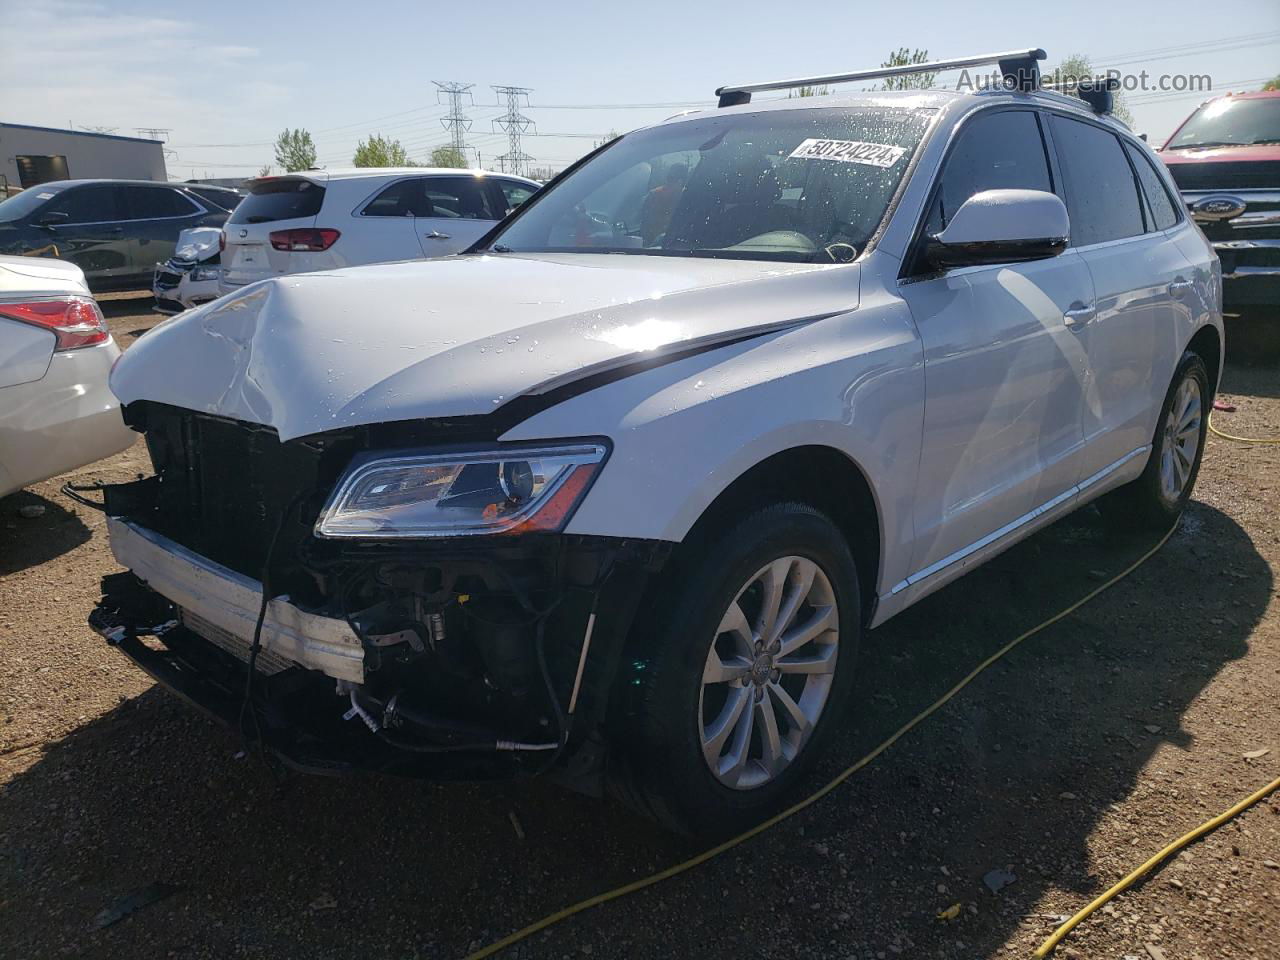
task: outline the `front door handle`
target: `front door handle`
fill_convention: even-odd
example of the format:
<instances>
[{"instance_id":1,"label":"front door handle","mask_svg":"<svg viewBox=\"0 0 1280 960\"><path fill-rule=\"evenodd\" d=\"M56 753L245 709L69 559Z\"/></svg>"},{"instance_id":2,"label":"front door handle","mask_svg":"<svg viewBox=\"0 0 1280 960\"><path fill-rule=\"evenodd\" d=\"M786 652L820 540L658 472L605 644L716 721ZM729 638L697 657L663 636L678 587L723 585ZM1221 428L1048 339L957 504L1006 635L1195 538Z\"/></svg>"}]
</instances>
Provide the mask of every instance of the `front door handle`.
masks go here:
<instances>
[{"instance_id":1,"label":"front door handle","mask_svg":"<svg viewBox=\"0 0 1280 960\"><path fill-rule=\"evenodd\" d=\"M451 238L448 235L434 230L424 235L426 239L438 239L442 240Z\"/></svg>"},{"instance_id":2,"label":"front door handle","mask_svg":"<svg viewBox=\"0 0 1280 960\"><path fill-rule=\"evenodd\" d=\"M1064 320L1067 326L1074 329L1081 328L1093 320L1096 315L1096 308L1092 305L1086 305L1078 301L1064 312Z\"/></svg>"},{"instance_id":3,"label":"front door handle","mask_svg":"<svg viewBox=\"0 0 1280 960\"><path fill-rule=\"evenodd\" d=\"M1191 291L1194 287L1194 282L1182 278L1178 278L1168 284L1167 288L1169 293L1176 298L1180 298Z\"/></svg>"}]
</instances>

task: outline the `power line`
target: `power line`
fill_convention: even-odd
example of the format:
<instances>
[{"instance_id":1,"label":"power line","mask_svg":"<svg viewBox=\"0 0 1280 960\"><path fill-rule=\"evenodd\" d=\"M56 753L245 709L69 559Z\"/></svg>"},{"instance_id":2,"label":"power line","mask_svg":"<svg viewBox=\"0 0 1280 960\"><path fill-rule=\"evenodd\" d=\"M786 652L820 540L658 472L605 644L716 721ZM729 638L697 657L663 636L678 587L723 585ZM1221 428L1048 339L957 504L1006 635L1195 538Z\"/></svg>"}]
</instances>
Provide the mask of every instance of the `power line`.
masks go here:
<instances>
[{"instance_id":1,"label":"power line","mask_svg":"<svg viewBox=\"0 0 1280 960\"><path fill-rule=\"evenodd\" d=\"M502 171L520 175L534 159L522 150L522 136L528 133L533 136L536 132L534 121L520 112L520 101L523 96L527 107L530 88L494 85L493 89L500 99L505 96L507 107L507 113L491 122L507 134L508 140L508 152L497 158Z\"/></svg>"}]
</instances>

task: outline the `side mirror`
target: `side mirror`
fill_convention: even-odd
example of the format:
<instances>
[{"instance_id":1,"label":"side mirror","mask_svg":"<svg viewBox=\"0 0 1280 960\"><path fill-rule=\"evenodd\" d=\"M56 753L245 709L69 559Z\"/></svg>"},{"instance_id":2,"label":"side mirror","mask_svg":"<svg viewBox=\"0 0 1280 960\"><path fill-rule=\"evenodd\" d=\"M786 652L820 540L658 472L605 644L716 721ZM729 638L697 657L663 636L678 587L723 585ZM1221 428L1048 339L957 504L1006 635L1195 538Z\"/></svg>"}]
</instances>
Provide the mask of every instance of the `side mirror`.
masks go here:
<instances>
[{"instance_id":1,"label":"side mirror","mask_svg":"<svg viewBox=\"0 0 1280 960\"><path fill-rule=\"evenodd\" d=\"M38 226L53 227L66 222L69 218L68 214L64 212L52 212L41 215L36 222Z\"/></svg>"},{"instance_id":2,"label":"side mirror","mask_svg":"<svg viewBox=\"0 0 1280 960\"><path fill-rule=\"evenodd\" d=\"M994 189L980 192L971 197L957 210L944 230L927 241L926 256L932 266L941 269L963 266L1021 262L1054 257L1066 249L1070 234L1068 212L1060 198L1050 192L1024 189Z\"/></svg>"}]
</instances>

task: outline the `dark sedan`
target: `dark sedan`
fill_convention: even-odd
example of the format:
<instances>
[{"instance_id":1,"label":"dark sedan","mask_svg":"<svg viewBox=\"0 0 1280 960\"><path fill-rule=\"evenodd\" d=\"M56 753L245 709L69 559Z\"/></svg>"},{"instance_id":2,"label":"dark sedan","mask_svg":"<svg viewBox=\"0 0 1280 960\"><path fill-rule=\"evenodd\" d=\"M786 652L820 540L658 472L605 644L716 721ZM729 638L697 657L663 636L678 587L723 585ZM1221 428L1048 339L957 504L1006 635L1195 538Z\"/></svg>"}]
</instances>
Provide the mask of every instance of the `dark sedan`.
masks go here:
<instances>
[{"instance_id":1,"label":"dark sedan","mask_svg":"<svg viewBox=\"0 0 1280 960\"><path fill-rule=\"evenodd\" d=\"M92 291L150 287L153 266L172 257L181 230L201 226L221 227L240 198L235 191L206 185L114 180L68 180L38 184L0 203L0 254L58 257L75 263L83 269Z\"/></svg>"}]
</instances>

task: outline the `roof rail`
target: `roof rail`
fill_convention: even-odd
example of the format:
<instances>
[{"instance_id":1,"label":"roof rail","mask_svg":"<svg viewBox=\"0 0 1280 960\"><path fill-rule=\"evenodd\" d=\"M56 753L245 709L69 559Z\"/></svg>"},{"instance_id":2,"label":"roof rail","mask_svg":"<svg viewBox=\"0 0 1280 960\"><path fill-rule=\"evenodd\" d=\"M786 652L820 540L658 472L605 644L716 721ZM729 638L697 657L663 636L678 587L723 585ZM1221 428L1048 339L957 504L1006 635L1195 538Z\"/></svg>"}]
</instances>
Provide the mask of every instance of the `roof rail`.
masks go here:
<instances>
[{"instance_id":1,"label":"roof rail","mask_svg":"<svg viewBox=\"0 0 1280 960\"><path fill-rule=\"evenodd\" d=\"M1089 76L1068 79L1062 82L1053 82L1041 84L1044 89L1060 92L1070 91L1086 102L1095 114L1111 113L1114 105L1114 92L1120 88L1119 78L1114 76Z\"/></svg>"},{"instance_id":2,"label":"roof rail","mask_svg":"<svg viewBox=\"0 0 1280 960\"><path fill-rule=\"evenodd\" d=\"M766 82L724 86L715 90L721 108L749 103L753 92L901 76L980 66L994 63L998 64L1011 89L1035 90L1039 82L1038 62L1046 58L1046 52L1038 47L1026 50L1010 51L925 63L879 68L848 73Z\"/></svg>"}]
</instances>

